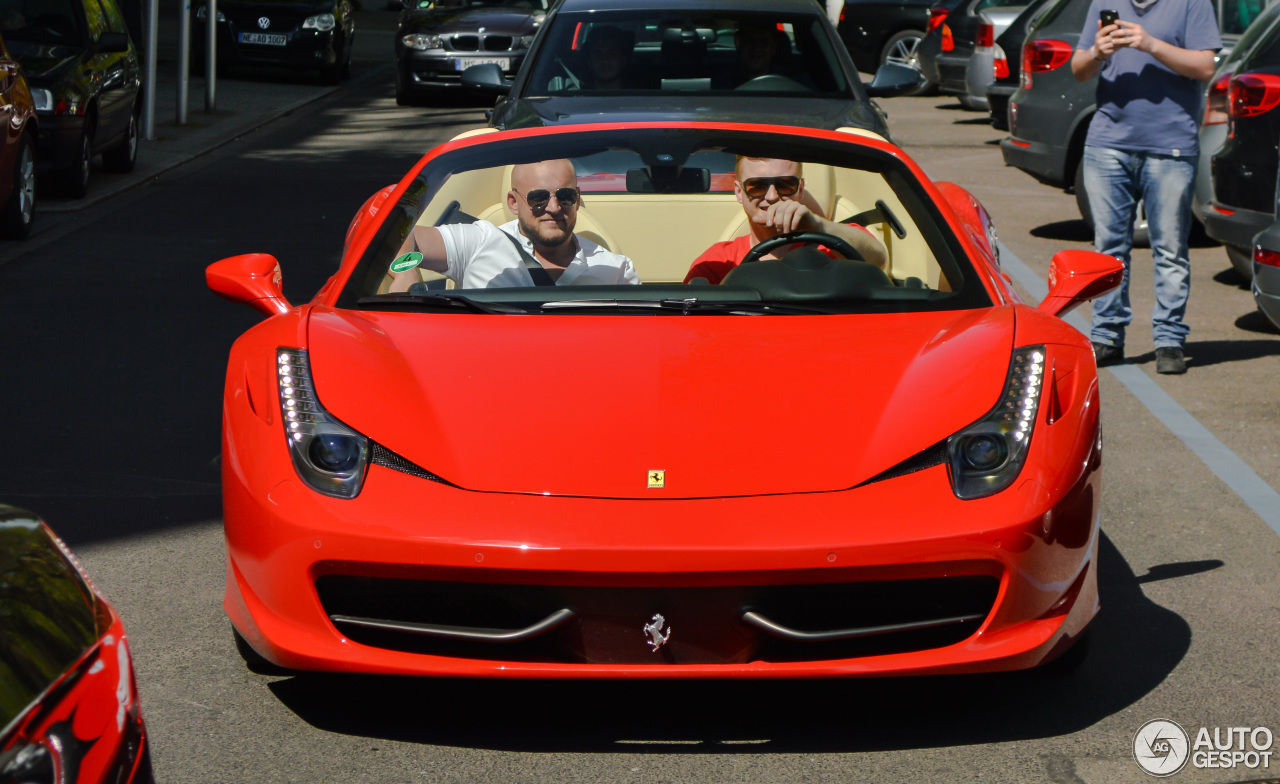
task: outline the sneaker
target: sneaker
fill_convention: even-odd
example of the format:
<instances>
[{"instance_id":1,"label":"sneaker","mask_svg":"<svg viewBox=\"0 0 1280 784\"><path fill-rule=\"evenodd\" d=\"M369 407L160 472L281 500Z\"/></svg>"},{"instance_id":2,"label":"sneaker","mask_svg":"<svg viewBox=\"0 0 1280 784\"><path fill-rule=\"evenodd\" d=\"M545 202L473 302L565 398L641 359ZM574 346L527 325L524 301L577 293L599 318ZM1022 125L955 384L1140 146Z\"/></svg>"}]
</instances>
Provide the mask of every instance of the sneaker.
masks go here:
<instances>
[{"instance_id":1,"label":"sneaker","mask_svg":"<svg viewBox=\"0 0 1280 784\"><path fill-rule=\"evenodd\" d=\"M1094 342L1092 344L1097 366L1102 367L1122 363L1124 359L1124 355L1123 346L1116 346Z\"/></svg>"},{"instance_id":2,"label":"sneaker","mask_svg":"<svg viewBox=\"0 0 1280 784\"><path fill-rule=\"evenodd\" d=\"M1162 347L1155 350L1156 362L1156 371L1160 374L1182 374L1186 372L1187 366L1182 347Z\"/></svg>"}]
</instances>

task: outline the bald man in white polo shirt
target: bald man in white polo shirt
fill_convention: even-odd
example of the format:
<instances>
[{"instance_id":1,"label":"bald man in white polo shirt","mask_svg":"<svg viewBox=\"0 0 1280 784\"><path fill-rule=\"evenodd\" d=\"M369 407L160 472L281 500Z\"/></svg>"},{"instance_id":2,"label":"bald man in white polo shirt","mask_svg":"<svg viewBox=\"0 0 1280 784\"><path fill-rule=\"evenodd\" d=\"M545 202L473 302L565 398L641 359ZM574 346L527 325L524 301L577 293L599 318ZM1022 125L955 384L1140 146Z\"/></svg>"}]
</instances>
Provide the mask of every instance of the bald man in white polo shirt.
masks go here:
<instances>
[{"instance_id":1,"label":"bald man in white polo shirt","mask_svg":"<svg viewBox=\"0 0 1280 784\"><path fill-rule=\"evenodd\" d=\"M539 285L600 285L641 283L631 260L573 233L582 199L573 165L567 158L514 166L506 204L517 219L497 228L484 220L473 223L415 227L404 249L421 253L420 266L447 276L461 288L520 287ZM401 255L392 266L390 292L403 292L420 279L410 260ZM512 238L524 249L523 255Z\"/></svg>"}]
</instances>

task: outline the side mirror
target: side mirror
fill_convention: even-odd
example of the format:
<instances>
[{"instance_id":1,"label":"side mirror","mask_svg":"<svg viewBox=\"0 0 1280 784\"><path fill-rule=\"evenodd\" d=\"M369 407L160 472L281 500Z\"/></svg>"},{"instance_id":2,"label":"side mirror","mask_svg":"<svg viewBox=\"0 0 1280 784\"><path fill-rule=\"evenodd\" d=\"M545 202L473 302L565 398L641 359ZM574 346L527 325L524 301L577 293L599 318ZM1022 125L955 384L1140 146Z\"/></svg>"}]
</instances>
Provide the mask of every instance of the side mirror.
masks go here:
<instances>
[{"instance_id":1,"label":"side mirror","mask_svg":"<svg viewBox=\"0 0 1280 784\"><path fill-rule=\"evenodd\" d=\"M906 94L922 86L925 80L923 74L910 67L888 63L879 67L874 76L873 81L864 85L869 97L875 98L888 97L894 97Z\"/></svg>"},{"instance_id":2,"label":"side mirror","mask_svg":"<svg viewBox=\"0 0 1280 784\"><path fill-rule=\"evenodd\" d=\"M94 53L120 53L127 52L129 48L129 39L127 33L113 32L105 32L100 35L98 42L93 47Z\"/></svg>"},{"instance_id":3,"label":"side mirror","mask_svg":"<svg viewBox=\"0 0 1280 784\"><path fill-rule=\"evenodd\" d=\"M1092 251L1080 250L1063 250L1052 257L1048 278L1049 291L1044 300L1039 304L1038 309L1051 315L1061 317L1076 307L1119 286L1122 282L1124 271L1123 263L1114 257Z\"/></svg>"},{"instance_id":4,"label":"side mirror","mask_svg":"<svg viewBox=\"0 0 1280 784\"><path fill-rule=\"evenodd\" d=\"M273 316L288 312L291 306L282 295L282 274L277 260L270 254L254 253L225 258L206 267L206 284L214 293L227 299L249 305L266 316Z\"/></svg>"},{"instance_id":5,"label":"side mirror","mask_svg":"<svg viewBox=\"0 0 1280 784\"><path fill-rule=\"evenodd\" d=\"M462 85L466 88L482 93L506 95L510 93L511 86L509 82L505 81L500 66L494 63L485 63L471 66L462 71L460 77Z\"/></svg>"}]
</instances>

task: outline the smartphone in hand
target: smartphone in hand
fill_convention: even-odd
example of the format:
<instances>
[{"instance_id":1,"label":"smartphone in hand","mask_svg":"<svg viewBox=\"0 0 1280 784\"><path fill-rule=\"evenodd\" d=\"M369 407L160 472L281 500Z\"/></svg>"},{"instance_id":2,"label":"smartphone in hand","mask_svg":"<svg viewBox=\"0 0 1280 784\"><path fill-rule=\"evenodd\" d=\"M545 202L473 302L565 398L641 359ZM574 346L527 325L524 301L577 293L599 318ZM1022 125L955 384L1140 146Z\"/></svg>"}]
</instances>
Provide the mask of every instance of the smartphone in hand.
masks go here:
<instances>
[{"instance_id":1,"label":"smartphone in hand","mask_svg":"<svg viewBox=\"0 0 1280 784\"><path fill-rule=\"evenodd\" d=\"M1111 9L1105 9L1100 11L1100 17L1101 23L1104 28L1108 26L1116 24L1118 20L1118 11Z\"/></svg>"}]
</instances>

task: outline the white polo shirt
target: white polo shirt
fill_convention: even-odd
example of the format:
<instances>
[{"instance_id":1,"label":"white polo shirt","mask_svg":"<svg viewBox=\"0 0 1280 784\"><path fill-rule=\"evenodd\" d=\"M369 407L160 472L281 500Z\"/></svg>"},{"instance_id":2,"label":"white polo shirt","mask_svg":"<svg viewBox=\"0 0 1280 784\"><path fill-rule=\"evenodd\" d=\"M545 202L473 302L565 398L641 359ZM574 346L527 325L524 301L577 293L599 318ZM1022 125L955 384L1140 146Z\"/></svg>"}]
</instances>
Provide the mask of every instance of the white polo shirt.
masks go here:
<instances>
[{"instance_id":1,"label":"white polo shirt","mask_svg":"<svg viewBox=\"0 0 1280 784\"><path fill-rule=\"evenodd\" d=\"M501 232L506 233L516 238L529 254L533 255L532 242L519 231L518 222L513 220L499 228L481 219L472 224L447 224L438 227L446 250L447 274L461 288L509 287L530 287L535 285L528 269L513 245ZM577 253L557 281L557 285L591 285L640 284L631 259L611 252L576 233Z\"/></svg>"}]
</instances>

